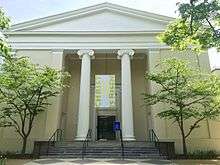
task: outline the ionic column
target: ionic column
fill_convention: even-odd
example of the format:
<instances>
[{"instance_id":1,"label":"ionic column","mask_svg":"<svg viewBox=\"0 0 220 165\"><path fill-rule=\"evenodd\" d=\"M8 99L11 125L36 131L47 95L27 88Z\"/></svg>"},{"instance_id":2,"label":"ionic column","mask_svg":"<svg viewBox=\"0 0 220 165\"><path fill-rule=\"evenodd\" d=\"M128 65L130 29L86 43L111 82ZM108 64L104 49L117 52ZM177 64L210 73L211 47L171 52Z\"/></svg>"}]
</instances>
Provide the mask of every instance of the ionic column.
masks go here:
<instances>
[{"instance_id":1,"label":"ionic column","mask_svg":"<svg viewBox=\"0 0 220 165\"><path fill-rule=\"evenodd\" d=\"M122 94L121 99L122 97L122 108L121 112L122 118L122 126L123 140L129 141L131 140L135 140L134 134L133 119L133 111L132 96L132 92L131 73L131 65L130 60L134 54L134 51L131 49L123 49L118 51L118 56L121 60L121 78Z\"/></svg>"},{"instance_id":2,"label":"ionic column","mask_svg":"<svg viewBox=\"0 0 220 165\"><path fill-rule=\"evenodd\" d=\"M77 53L82 60L81 67L81 72L80 89L79 106L78 119L78 123L76 140L84 140L86 137L87 133L89 129L89 116L90 98L90 81L91 63L91 58L94 54L94 51L92 50L79 50Z\"/></svg>"}]
</instances>

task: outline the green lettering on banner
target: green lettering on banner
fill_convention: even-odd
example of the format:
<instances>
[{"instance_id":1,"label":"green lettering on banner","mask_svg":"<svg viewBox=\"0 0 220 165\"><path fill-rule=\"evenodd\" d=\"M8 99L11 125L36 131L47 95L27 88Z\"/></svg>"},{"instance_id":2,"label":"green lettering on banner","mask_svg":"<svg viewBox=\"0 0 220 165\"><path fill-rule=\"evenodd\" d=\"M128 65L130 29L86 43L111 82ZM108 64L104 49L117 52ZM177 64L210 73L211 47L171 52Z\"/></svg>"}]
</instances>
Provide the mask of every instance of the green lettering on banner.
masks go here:
<instances>
[{"instance_id":1,"label":"green lettering on banner","mask_svg":"<svg viewBox=\"0 0 220 165\"><path fill-rule=\"evenodd\" d=\"M115 90L115 75L96 75L95 78L95 107L100 108L114 108L116 105Z\"/></svg>"}]
</instances>

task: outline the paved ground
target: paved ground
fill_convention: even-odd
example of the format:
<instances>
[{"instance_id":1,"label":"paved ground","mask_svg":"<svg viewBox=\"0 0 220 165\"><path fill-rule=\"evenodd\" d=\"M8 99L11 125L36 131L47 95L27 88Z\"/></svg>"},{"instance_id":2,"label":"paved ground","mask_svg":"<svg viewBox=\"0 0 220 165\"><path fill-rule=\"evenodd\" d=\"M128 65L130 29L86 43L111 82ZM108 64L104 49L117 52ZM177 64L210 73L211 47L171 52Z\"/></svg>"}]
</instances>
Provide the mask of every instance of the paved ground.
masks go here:
<instances>
[{"instance_id":1,"label":"paved ground","mask_svg":"<svg viewBox=\"0 0 220 165\"><path fill-rule=\"evenodd\" d=\"M38 159L36 160L7 160L7 161L6 165L220 165L220 161L212 160L207 160L203 161L199 160L178 160L174 161L162 160L127 160L121 161L123 160L97 159L86 159L82 161L83 160L71 159Z\"/></svg>"},{"instance_id":2,"label":"paved ground","mask_svg":"<svg viewBox=\"0 0 220 165\"><path fill-rule=\"evenodd\" d=\"M32 160L20 159L7 159L6 164L7 165L24 165L26 163L31 161Z\"/></svg>"},{"instance_id":3,"label":"paved ground","mask_svg":"<svg viewBox=\"0 0 220 165\"><path fill-rule=\"evenodd\" d=\"M58 165L82 165L80 164L87 165L138 165L157 164L161 164L165 165L172 164L174 164L169 161L165 160L124 160L100 159L90 159L80 160L74 159L76 160L66 159L44 159L40 160L35 160L31 162L24 164L27 165L53 165L51 164Z\"/></svg>"}]
</instances>

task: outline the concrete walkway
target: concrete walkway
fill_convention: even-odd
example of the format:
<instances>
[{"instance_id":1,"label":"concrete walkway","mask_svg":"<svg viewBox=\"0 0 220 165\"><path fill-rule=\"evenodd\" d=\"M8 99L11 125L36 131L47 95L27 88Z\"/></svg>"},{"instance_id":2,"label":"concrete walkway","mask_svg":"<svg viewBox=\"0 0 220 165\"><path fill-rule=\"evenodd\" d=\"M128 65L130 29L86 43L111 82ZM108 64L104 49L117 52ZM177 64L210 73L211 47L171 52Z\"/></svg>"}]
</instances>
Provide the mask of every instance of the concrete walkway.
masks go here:
<instances>
[{"instance_id":1,"label":"concrete walkway","mask_svg":"<svg viewBox=\"0 0 220 165\"><path fill-rule=\"evenodd\" d=\"M45 159L29 160L9 159L8 158L6 165L220 165L220 161L218 160L176 160L172 161L164 160L127 160L121 161L123 160L101 159L85 159L84 161L77 159Z\"/></svg>"},{"instance_id":2,"label":"concrete walkway","mask_svg":"<svg viewBox=\"0 0 220 165\"><path fill-rule=\"evenodd\" d=\"M26 165L83 165L81 164L86 165L157 165L161 164L166 165L172 165L176 164L171 162L172 161L164 160L124 160L106 159L87 159L83 160L75 159L37 159L39 160L34 160L30 162L25 164Z\"/></svg>"}]
</instances>

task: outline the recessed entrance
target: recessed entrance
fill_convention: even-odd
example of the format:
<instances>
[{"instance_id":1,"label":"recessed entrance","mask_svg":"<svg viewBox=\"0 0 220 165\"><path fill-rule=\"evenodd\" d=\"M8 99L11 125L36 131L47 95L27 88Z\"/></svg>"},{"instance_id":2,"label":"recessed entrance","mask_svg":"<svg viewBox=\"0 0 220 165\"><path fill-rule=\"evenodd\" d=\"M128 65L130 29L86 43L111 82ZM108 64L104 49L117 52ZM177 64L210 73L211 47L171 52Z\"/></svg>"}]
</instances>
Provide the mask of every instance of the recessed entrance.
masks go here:
<instances>
[{"instance_id":1,"label":"recessed entrance","mask_svg":"<svg viewBox=\"0 0 220 165\"><path fill-rule=\"evenodd\" d=\"M107 140L115 140L116 138L115 132L114 132L113 128L113 124L115 120L115 116L98 116L97 119L98 120L97 123L97 140L102 140L100 139Z\"/></svg>"}]
</instances>

